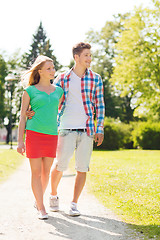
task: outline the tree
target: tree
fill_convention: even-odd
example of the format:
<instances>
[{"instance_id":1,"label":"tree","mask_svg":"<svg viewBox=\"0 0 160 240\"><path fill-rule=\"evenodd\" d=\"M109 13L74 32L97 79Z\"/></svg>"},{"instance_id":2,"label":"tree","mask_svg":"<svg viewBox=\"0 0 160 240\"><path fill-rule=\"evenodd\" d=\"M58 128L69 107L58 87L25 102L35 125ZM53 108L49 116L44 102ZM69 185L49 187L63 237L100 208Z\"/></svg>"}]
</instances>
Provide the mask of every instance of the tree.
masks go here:
<instances>
[{"instance_id":1,"label":"tree","mask_svg":"<svg viewBox=\"0 0 160 240\"><path fill-rule=\"evenodd\" d=\"M33 36L33 38L30 50L24 54L22 59L23 65L24 68L28 68L34 61L36 59L38 55L45 55L53 59L56 70L58 70L61 66L57 60L53 53L53 51L51 48L50 40L48 39L47 38L46 31L45 33L44 29L42 25L42 22L41 21L39 27L38 27L36 32Z\"/></svg>"},{"instance_id":2,"label":"tree","mask_svg":"<svg viewBox=\"0 0 160 240\"><path fill-rule=\"evenodd\" d=\"M6 114L5 111L5 78L7 75L7 65L5 61L2 56L1 54L0 57L0 126L2 126L4 121L5 115Z\"/></svg>"},{"instance_id":3,"label":"tree","mask_svg":"<svg viewBox=\"0 0 160 240\"><path fill-rule=\"evenodd\" d=\"M116 50L118 51L118 55L115 58L115 66L113 74L111 79L111 83L116 86L116 89L121 92L121 96L126 96L130 94L131 98L131 103L134 110L134 114L138 116L152 117L152 119L158 120L160 117L160 24L159 20L160 14L160 5L159 1L152 0L153 4L152 9L142 8L137 8L128 20L126 20L124 25L125 29L120 36L116 45Z\"/></svg>"},{"instance_id":4,"label":"tree","mask_svg":"<svg viewBox=\"0 0 160 240\"><path fill-rule=\"evenodd\" d=\"M4 125L7 131L6 143L8 144L10 139L11 132L11 128L14 128L17 124L19 121L20 112L21 100L23 89L20 79L20 74L22 70L20 66L21 64L21 56L19 51L17 51L11 56L10 56L6 62L7 68L7 75L10 74L14 75L14 77L16 80L9 82L10 81L5 81L5 99L4 103L5 111L5 120Z\"/></svg>"},{"instance_id":5,"label":"tree","mask_svg":"<svg viewBox=\"0 0 160 240\"><path fill-rule=\"evenodd\" d=\"M123 15L119 14L115 16L113 21L107 21L105 25L100 32L95 32L91 29L87 34L87 39L93 47L93 69L101 75L104 82L104 89L105 109L106 115L115 118L119 117L123 121L127 122L133 120L133 112L128 103L129 98L122 98L119 96L119 92L116 91L109 81L113 72L114 62L114 57L116 56L115 45L117 42L117 38L124 29L124 22L129 16L128 12Z\"/></svg>"}]
</instances>

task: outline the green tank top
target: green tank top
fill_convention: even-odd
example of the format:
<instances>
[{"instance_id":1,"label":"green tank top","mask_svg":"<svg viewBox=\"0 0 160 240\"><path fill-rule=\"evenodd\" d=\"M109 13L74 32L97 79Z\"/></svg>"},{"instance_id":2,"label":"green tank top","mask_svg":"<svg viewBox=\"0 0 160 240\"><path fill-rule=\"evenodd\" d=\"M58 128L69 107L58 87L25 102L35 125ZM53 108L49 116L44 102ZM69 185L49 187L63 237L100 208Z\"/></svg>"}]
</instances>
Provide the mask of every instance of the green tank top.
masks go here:
<instances>
[{"instance_id":1,"label":"green tank top","mask_svg":"<svg viewBox=\"0 0 160 240\"><path fill-rule=\"evenodd\" d=\"M59 100L63 94L63 89L57 86L54 87L56 87L55 91L48 95L47 93L39 90L33 85L29 86L25 90L28 94L30 98L30 104L32 109L35 113L35 115L31 118L33 119L28 119L26 123L26 129L41 133L53 135L58 135L58 131L57 118L58 110Z\"/></svg>"}]
</instances>

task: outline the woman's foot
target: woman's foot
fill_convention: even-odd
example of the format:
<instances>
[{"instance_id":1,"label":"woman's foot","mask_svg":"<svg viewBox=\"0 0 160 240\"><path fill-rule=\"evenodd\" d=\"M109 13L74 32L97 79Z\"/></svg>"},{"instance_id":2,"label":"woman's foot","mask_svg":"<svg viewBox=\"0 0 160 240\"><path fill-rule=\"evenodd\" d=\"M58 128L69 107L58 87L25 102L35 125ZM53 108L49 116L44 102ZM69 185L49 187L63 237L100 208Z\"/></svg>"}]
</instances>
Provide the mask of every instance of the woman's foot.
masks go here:
<instances>
[{"instance_id":1,"label":"woman's foot","mask_svg":"<svg viewBox=\"0 0 160 240\"><path fill-rule=\"evenodd\" d=\"M48 219L48 212L47 214L45 210L39 210L38 213L38 218L42 220Z\"/></svg>"},{"instance_id":2,"label":"woman's foot","mask_svg":"<svg viewBox=\"0 0 160 240\"><path fill-rule=\"evenodd\" d=\"M34 207L37 211L38 209L38 207L36 201L34 204Z\"/></svg>"}]
</instances>

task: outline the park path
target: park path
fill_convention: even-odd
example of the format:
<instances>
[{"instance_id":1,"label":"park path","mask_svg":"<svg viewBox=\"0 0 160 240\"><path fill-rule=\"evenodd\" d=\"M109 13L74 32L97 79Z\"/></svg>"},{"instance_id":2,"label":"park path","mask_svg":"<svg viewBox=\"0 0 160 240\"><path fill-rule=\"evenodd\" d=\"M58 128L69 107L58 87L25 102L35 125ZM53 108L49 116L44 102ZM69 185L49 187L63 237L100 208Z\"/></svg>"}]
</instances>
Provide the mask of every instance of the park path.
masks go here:
<instances>
[{"instance_id":1,"label":"park path","mask_svg":"<svg viewBox=\"0 0 160 240\"><path fill-rule=\"evenodd\" d=\"M33 206L34 200L30 185L30 172L29 163L26 158L24 162L8 180L0 185L0 240L68 240L133 240L144 239L127 227L127 224L121 221L109 210L102 206L94 196L87 193L86 187L84 190L79 201L79 208L82 214L80 217L71 217L67 215L71 199L72 198L73 186L75 175L65 171L59 186L60 207L60 211L55 213L53 212L49 212L48 196L50 191L50 182L45 195L45 204L49 214L49 220L39 220L37 217L37 213Z\"/></svg>"}]
</instances>

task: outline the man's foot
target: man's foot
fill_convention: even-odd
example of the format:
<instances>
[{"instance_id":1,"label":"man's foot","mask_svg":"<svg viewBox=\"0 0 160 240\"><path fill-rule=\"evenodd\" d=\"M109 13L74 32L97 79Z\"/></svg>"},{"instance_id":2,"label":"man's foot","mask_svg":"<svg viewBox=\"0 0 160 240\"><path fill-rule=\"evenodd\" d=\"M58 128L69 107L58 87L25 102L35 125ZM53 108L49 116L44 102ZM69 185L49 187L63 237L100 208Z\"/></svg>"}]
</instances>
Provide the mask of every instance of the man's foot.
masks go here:
<instances>
[{"instance_id":1,"label":"man's foot","mask_svg":"<svg viewBox=\"0 0 160 240\"><path fill-rule=\"evenodd\" d=\"M69 212L69 215L74 217L75 216L80 216L81 215L77 208L77 204L76 204L72 202L71 205Z\"/></svg>"},{"instance_id":2,"label":"man's foot","mask_svg":"<svg viewBox=\"0 0 160 240\"><path fill-rule=\"evenodd\" d=\"M53 197L51 196L49 200L50 206L50 211L57 212L55 211L59 211L59 198L57 197Z\"/></svg>"},{"instance_id":3,"label":"man's foot","mask_svg":"<svg viewBox=\"0 0 160 240\"><path fill-rule=\"evenodd\" d=\"M42 220L48 219L48 214L45 212L41 210L39 210L38 213L38 217L41 221Z\"/></svg>"}]
</instances>

